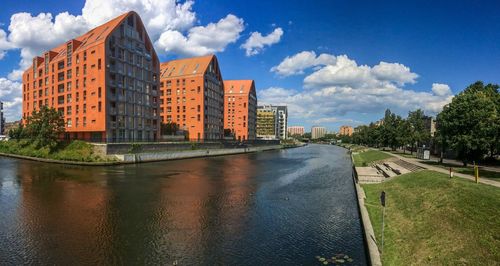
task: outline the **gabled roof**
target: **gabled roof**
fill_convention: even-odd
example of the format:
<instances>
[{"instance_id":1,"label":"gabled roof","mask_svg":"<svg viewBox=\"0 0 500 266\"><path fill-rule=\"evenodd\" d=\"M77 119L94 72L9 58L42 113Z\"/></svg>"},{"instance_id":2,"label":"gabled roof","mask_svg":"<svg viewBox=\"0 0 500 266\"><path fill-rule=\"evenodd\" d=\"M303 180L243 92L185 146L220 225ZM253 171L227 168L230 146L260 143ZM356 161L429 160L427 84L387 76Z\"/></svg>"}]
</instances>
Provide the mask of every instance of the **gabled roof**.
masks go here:
<instances>
[{"instance_id":1,"label":"gabled roof","mask_svg":"<svg viewBox=\"0 0 500 266\"><path fill-rule=\"evenodd\" d=\"M249 94L253 91L250 90L254 87L254 80L224 80L224 86L225 94L236 93Z\"/></svg>"},{"instance_id":2,"label":"gabled roof","mask_svg":"<svg viewBox=\"0 0 500 266\"><path fill-rule=\"evenodd\" d=\"M160 79L171 78L175 77L190 76L203 75L208 68L210 62L216 57L213 55L206 56L196 57L174 60L165 62L160 64Z\"/></svg>"}]
</instances>

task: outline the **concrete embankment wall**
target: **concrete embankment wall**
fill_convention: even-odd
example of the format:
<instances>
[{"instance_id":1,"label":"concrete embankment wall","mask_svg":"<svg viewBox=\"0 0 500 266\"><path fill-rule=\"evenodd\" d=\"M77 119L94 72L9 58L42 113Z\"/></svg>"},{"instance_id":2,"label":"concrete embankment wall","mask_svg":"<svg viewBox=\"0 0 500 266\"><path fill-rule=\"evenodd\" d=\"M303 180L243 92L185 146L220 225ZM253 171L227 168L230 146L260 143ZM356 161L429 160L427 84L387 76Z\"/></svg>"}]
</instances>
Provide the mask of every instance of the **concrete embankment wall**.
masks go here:
<instances>
[{"instance_id":1,"label":"concrete embankment wall","mask_svg":"<svg viewBox=\"0 0 500 266\"><path fill-rule=\"evenodd\" d=\"M279 140L257 140L253 141L247 141L243 143L233 142L169 142L147 143L109 143L105 144L93 143L95 153L102 156L119 154L122 155L133 153L152 153L165 152L188 151L195 150L218 149L225 149L244 148L242 147L251 148L278 145L280 144Z\"/></svg>"},{"instance_id":2,"label":"concrete embankment wall","mask_svg":"<svg viewBox=\"0 0 500 266\"><path fill-rule=\"evenodd\" d=\"M151 152L131 154L116 154L112 156L123 162L135 163L140 162L148 162L157 161L172 160L193 158L206 157L227 155L247 153L271 150L282 149L281 145L272 145L268 146L264 146L243 148L213 149L203 149L178 151L158 152Z\"/></svg>"},{"instance_id":3,"label":"concrete embankment wall","mask_svg":"<svg viewBox=\"0 0 500 266\"><path fill-rule=\"evenodd\" d=\"M377 266L382 266L380 253L377 244L375 235L367 209L365 205L365 199L366 197L363 189L360 185L358 181L357 176L356 167L354 167L354 160L351 153L349 149L348 151L352 162L353 180L357 198L360 218L361 218L361 223L363 228L365 244L368 252L368 257L370 265Z\"/></svg>"}]
</instances>

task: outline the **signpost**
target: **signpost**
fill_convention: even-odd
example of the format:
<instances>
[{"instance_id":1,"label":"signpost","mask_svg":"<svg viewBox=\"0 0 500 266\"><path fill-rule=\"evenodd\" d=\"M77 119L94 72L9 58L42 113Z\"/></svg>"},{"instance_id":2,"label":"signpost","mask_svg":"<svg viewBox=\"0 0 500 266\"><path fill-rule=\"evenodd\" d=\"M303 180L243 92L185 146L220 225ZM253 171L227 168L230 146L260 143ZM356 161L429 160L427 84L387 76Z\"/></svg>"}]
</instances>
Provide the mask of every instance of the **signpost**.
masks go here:
<instances>
[{"instance_id":1,"label":"signpost","mask_svg":"<svg viewBox=\"0 0 500 266\"><path fill-rule=\"evenodd\" d=\"M383 207L382 227L381 247L381 254L383 254L384 242L384 237L385 213L386 198L386 194L385 191L382 191L380 197L381 204Z\"/></svg>"}]
</instances>

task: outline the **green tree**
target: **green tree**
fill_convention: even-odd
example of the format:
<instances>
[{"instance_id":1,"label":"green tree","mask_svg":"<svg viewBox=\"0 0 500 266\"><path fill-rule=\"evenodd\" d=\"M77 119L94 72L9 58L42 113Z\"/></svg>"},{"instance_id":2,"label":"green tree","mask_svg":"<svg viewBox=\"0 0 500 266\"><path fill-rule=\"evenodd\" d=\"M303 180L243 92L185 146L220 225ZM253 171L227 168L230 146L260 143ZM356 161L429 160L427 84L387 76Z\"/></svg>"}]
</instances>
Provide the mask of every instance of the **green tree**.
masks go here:
<instances>
[{"instance_id":1,"label":"green tree","mask_svg":"<svg viewBox=\"0 0 500 266\"><path fill-rule=\"evenodd\" d=\"M170 122L166 123L161 123L160 127L161 135L173 135L177 132L179 128L178 124L177 124L173 122Z\"/></svg>"},{"instance_id":2,"label":"green tree","mask_svg":"<svg viewBox=\"0 0 500 266\"><path fill-rule=\"evenodd\" d=\"M397 133L398 131L397 137L399 145L403 146L403 150L405 154L406 148L407 146L412 144L412 140L411 136L412 130L410 122L406 119L405 120L401 120L401 121L398 126Z\"/></svg>"},{"instance_id":3,"label":"green tree","mask_svg":"<svg viewBox=\"0 0 500 266\"><path fill-rule=\"evenodd\" d=\"M498 85L489 84L485 86L482 82L476 82L468 87L462 92L453 98L452 102L444 107L442 112L437 116L439 136L445 139L448 144L456 150L465 167L468 161L481 159L487 152L494 153L497 148L498 143L500 122L499 115Z\"/></svg>"},{"instance_id":4,"label":"green tree","mask_svg":"<svg viewBox=\"0 0 500 266\"><path fill-rule=\"evenodd\" d=\"M35 110L26 120L26 125L21 134L23 138L28 138L30 142L35 144L36 147L48 147L52 149L58 144L59 140L65 131L65 122L63 117L56 109L47 107L48 106L42 106L39 111Z\"/></svg>"},{"instance_id":5,"label":"green tree","mask_svg":"<svg viewBox=\"0 0 500 266\"><path fill-rule=\"evenodd\" d=\"M425 125L425 121L426 117L421 109L418 109L414 111L410 111L408 117L408 121L410 125L410 139L411 143L412 151L415 150L415 146L417 147L421 146L424 141L428 141L430 138L430 132Z\"/></svg>"}]
</instances>

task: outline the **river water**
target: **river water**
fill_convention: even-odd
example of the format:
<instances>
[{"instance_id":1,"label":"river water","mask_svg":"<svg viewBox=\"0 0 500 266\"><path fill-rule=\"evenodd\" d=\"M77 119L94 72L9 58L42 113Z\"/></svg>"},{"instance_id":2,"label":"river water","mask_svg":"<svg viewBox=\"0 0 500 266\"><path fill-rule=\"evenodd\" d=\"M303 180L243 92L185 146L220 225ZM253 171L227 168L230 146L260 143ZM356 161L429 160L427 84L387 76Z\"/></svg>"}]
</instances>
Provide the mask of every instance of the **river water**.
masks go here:
<instances>
[{"instance_id":1,"label":"river water","mask_svg":"<svg viewBox=\"0 0 500 266\"><path fill-rule=\"evenodd\" d=\"M349 155L342 148L325 145L311 145L301 148L239 155L106 167L83 167L41 163L0 157L0 265L32 264L37 265L101 265L106 264L155 265L321 265L316 256L330 257L339 253L346 254L355 260L349 265L366 265L366 258L351 172Z\"/></svg>"}]
</instances>

